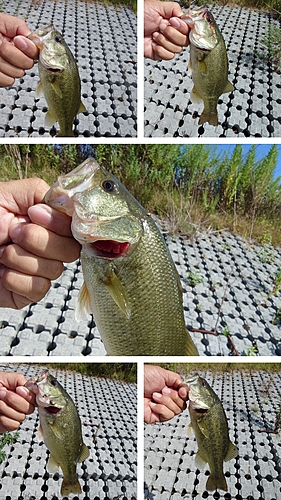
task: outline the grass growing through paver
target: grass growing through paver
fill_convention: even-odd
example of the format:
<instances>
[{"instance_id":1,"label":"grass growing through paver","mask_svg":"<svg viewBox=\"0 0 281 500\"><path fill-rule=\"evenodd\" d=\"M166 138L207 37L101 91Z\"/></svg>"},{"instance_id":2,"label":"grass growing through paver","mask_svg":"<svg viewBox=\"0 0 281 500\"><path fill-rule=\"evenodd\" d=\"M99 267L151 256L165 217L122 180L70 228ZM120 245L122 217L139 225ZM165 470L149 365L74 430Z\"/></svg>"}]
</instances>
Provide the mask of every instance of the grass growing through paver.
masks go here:
<instances>
[{"instance_id":1,"label":"grass growing through paver","mask_svg":"<svg viewBox=\"0 0 281 500\"><path fill-rule=\"evenodd\" d=\"M2 449L7 445L11 445L15 443L19 437L19 433L18 432L14 433L6 432L7 433L3 433L0 437L0 463L2 463L6 458L6 452Z\"/></svg>"}]
</instances>

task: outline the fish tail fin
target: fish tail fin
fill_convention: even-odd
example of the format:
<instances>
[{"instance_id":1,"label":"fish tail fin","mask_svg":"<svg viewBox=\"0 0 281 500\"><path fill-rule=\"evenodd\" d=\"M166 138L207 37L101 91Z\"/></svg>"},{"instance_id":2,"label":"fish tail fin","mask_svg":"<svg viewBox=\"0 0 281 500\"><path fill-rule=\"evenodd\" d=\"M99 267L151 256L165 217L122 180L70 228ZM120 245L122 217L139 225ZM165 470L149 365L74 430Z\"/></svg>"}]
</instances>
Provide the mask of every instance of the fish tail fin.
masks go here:
<instances>
[{"instance_id":1,"label":"fish tail fin","mask_svg":"<svg viewBox=\"0 0 281 500\"><path fill-rule=\"evenodd\" d=\"M187 332L187 340L186 349L184 355L187 356L198 356L199 354L197 349L188 331Z\"/></svg>"},{"instance_id":2,"label":"fish tail fin","mask_svg":"<svg viewBox=\"0 0 281 500\"><path fill-rule=\"evenodd\" d=\"M62 133L61 131L55 136L58 137L75 137L75 135L73 131L70 131L66 133Z\"/></svg>"},{"instance_id":3,"label":"fish tail fin","mask_svg":"<svg viewBox=\"0 0 281 500\"><path fill-rule=\"evenodd\" d=\"M217 111L215 112L206 112L204 109L203 111L199 119L199 120L198 124L202 124L207 122L211 125L216 126L218 125L218 115Z\"/></svg>"},{"instance_id":4,"label":"fish tail fin","mask_svg":"<svg viewBox=\"0 0 281 500\"><path fill-rule=\"evenodd\" d=\"M228 488L227 483L225 477L223 473L222 474L218 476L214 474L211 473L206 483L206 489L209 491L213 491L217 489L220 489L224 491L228 491Z\"/></svg>"},{"instance_id":5,"label":"fish tail fin","mask_svg":"<svg viewBox=\"0 0 281 500\"><path fill-rule=\"evenodd\" d=\"M61 495L63 496L67 496L72 493L74 494L78 494L82 493L81 486L79 482L77 475L76 477L70 479L68 478L63 478L63 481L61 487Z\"/></svg>"}]
</instances>

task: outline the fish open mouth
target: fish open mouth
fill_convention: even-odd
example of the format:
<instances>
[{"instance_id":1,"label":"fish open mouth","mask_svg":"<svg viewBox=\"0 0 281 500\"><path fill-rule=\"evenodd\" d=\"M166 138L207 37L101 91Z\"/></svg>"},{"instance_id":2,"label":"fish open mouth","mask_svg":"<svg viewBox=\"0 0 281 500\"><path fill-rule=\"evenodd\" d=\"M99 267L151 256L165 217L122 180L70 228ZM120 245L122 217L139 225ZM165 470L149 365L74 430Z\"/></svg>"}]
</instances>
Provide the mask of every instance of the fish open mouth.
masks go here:
<instances>
[{"instance_id":1,"label":"fish open mouth","mask_svg":"<svg viewBox=\"0 0 281 500\"><path fill-rule=\"evenodd\" d=\"M129 248L131 243L127 242L120 242L113 240L98 240L93 243L91 243L91 247L94 249L95 253L97 256L111 259L113 258L117 258L124 254Z\"/></svg>"},{"instance_id":2,"label":"fish open mouth","mask_svg":"<svg viewBox=\"0 0 281 500\"><path fill-rule=\"evenodd\" d=\"M47 406L46 408L45 406L45 411L49 414L51 415L59 413L61 410L62 409L54 406Z\"/></svg>"}]
</instances>

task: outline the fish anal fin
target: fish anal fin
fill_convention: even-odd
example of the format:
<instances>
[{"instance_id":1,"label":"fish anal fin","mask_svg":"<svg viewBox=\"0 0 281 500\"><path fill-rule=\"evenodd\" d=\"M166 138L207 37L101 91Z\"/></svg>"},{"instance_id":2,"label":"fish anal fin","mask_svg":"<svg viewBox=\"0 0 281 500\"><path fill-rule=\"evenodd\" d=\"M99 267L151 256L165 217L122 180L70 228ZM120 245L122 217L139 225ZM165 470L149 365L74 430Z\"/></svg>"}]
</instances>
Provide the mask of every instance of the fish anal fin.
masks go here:
<instances>
[{"instance_id":1,"label":"fish anal fin","mask_svg":"<svg viewBox=\"0 0 281 500\"><path fill-rule=\"evenodd\" d=\"M90 296L88 289L85 283L86 282L84 282L79 292L76 308L75 313L75 319L78 321L85 319L87 319L90 314L92 313L92 309L91 305Z\"/></svg>"},{"instance_id":2,"label":"fish anal fin","mask_svg":"<svg viewBox=\"0 0 281 500\"><path fill-rule=\"evenodd\" d=\"M230 441L228 450L226 455L224 459L225 462L229 461L237 456L238 452L238 450L236 446Z\"/></svg>"},{"instance_id":3,"label":"fish anal fin","mask_svg":"<svg viewBox=\"0 0 281 500\"><path fill-rule=\"evenodd\" d=\"M45 122L46 126L50 127L57 121L53 114L48 110L45 117Z\"/></svg>"},{"instance_id":4,"label":"fish anal fin","mask_svg":"<svg viewBox=\"0 0 281 500\"><path fill-rule=\"evenodd\" d=\"M206 489L209 491L213 491L217 489L220 489L224 491L228 491L228 488L225 477L223 473L221 475L217 476L211 473L206 483Z\"/></svg>"},{"instance_id":5,"label":"fish anal fin","mask_svg":"<svg viewBox=\"0 0 281 500\"><path fill-rule=\"evenodd\" d=\"M112 298L119 308L129 320L130 314L131 313L127 296L126 291L119 278L113 270L110 275L104 283L104 285L107 290Z\"/></svg>"},{"instance_id":6,"label":"fish anal fin","mask_svg":"<svg viewBox=\"0 0 281 500\"><path fill-rule=\"evenodd\" d=\"M88 458L90 454L90 452L88 448L85 444L84 442L83 444L80 456L78 460L79 463L82 462Z\"/></svg>"},{"instance_id":7,"label":"fish anal fin","mask_svg":"<svg viewBox=\"0 0 281 500\"><path fill-rule=\"evenodd\" d=\"M81 487L79 481L77 477L71 480L71 481L67 478L64 477L63 480L61 487L61 495L66 497L72 493L74 494L78 494L82 493Z\"/></svg>"},{"instance_id":8,"label":"fish anal fin","mask_svg":"<svg viewBox=\"0 0 281 500\"><path fill-rule=\"evenodd\" d=\"M226 93L231 92L234 90L234 87L230 81L228 80L224 89L222 93Z\"/></svg>"},{"instance_id":9,"label":"fish anal fin","mask_svg":"<svg viewBox=\"0 0 281 500\"><path fill-rule=\"evenodd\" d=\"M54 92L55 92L58 97L62 99L63 97L61 89L59 85L58 81L55 81L51 83L51 86Z\"/></svg>"},{"instance_id":10,"label":"fish anal fin","mask_svg":"<svg viewBox=\"0 0 281 500\"><path fill-rule=\"evenodd\" d=\"M77 115L78 114L84 112L86 112L87 111L84 104L83 104L81 100L80 105L78 111Z\"/></svg>"},{"instance_id":11,"label":"fish anal fin","mask_svg":"<svg viewBox=\"0 0 281 500\"><path fill-rule=\"evenodd\" d=\"M59 464L56 461L52 455L50 455L47 465L47 471L50 473L54 474L54 473L58 472L59 468Z\"/></svg>"}]
</instances>

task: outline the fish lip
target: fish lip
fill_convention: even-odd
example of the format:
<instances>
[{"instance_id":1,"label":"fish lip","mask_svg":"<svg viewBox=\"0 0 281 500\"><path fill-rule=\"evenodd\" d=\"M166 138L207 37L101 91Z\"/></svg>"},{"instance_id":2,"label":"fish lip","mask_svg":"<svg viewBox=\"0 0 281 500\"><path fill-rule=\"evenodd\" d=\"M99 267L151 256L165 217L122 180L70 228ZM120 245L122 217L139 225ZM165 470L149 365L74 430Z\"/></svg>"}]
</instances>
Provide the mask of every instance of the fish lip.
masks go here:
<instances>
[{"instance_id":1,"label":"fish lip","mask_svg":"<svg viewBox=\"0 0 281 500\"><path fill-rule=\"evenodd\" d=\"M98 239L87 245L89 247L94 251L95 256L107 259L116 259L127 254L131 246L130 242L120 242L115 240L105 239Z\"/></svg>"}]
</instances>

